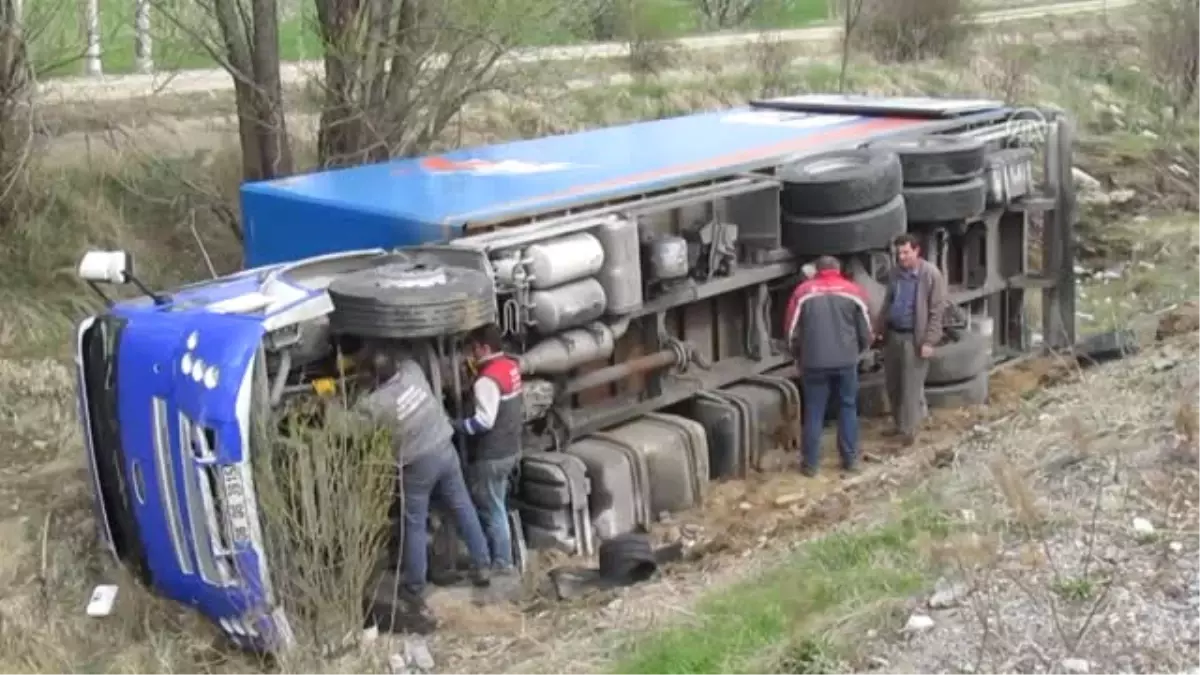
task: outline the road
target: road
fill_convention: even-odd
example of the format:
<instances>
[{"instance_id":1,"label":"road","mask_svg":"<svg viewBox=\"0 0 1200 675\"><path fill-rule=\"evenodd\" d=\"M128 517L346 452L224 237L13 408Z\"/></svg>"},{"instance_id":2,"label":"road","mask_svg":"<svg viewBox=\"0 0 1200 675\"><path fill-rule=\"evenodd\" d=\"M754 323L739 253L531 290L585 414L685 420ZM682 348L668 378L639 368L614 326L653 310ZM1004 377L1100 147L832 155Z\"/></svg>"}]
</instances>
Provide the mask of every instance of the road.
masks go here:
<instances>
[{"instance_id":1,"label":"road","mask_svg":"<svg viewBox=\"0 0 1200 675\"><path fill-rule=\"evenodd\" d=\"M197 151L224 148L236 140L237 117L229 112L217 115L180 116L158 115L148 122L110 122L106 128L87 131L73 131L38 139L38 153L41 161L49 165L68 166L105 157L143 155L147 158L164 154L189 155ZM522 91L520 98L523 103L534 100L552 101L566 92L600 87L630 84L634 79L624 72L553 81ZM717 77L728 77L751 72L753 65L737 63L721 68L719 74L709 69L679 69L660 73L656 79L659 84L673 89L701 85ZM292 111L288 117L289 133L296 139L315 139L320 116L310 112ZM478 117L471 113L493 106L501 109L519 103L497 93L469 104L465 110L467 118ZM1075 30L1036 33L1028 37L1036 42L1078 38L1080 34ZM836 57L799 56L792 60L791 67L821 63L836 64ZM467 122L467 135L480 132L473 123Z\"/></svg>"},{"instance_id":2,"label":"road","mask_svg":"<svg viewBox=\"0 0 1200 675\"><path fill-rule=\"evenodd\" d=\"M226 92L233 88L232 78L222 69L204 69L166 73L56 79L39 84L39 99L44 104L94 103L148 97ZM831 42L839 38L841 29L835 25L809 28L746 33L715 34L679 40L680 47L690 51L734 48L749 45L763 39L787 43L806 43ZM1077 1L981 12L976 18L976 24L991 24L1053 16L1101 12L1131 6L1135 0L1081 0ZM598 43L575 46L521 49L510 54L501 62L501 66L596 59L610 59L629 55L626 43ZM320 61L284 63L281 75L285 87L300 86L321 74L322 66Z\"/></svg>"}]
</instances>

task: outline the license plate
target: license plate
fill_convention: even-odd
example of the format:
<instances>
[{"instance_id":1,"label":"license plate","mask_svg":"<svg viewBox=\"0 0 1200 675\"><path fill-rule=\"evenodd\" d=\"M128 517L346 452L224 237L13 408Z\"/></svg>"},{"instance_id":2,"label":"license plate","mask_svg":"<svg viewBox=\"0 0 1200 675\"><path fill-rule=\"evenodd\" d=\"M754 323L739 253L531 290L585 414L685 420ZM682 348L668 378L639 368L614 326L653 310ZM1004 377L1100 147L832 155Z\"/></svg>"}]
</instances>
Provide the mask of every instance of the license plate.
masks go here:
<instances>
[{"instance_id":1,"label":"license plate","mask_svg":"<svg viewBox=\"0 0 1200 675\"><path fill-rule=\"evenodd\" d=\"M246 506L247 500L242 474L238 465L227 465L222 468L222 477L225 499L225 513L228 520L230 535L236 545L250 540L250 524Z\"/></svg>"}]
</instances>

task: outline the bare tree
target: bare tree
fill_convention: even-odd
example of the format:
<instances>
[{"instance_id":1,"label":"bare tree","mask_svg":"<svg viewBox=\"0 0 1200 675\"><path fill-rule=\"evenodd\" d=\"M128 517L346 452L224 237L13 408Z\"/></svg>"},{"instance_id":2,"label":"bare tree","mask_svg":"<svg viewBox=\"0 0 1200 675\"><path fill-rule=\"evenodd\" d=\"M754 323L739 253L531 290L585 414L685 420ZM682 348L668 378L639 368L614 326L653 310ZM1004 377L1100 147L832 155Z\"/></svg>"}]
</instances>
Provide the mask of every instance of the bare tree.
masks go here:
<instances>
[{"instance_id":1,"label":"bare tree","mask_svg":"<svg viewBox=\"0 0 1200 675\"><path fill-rule=\"evenodd\" d=\"M149 73L153 71L152 40L150 25L150 0L135 0L135 69L141 73Z\"/></svg>"},{"instance_id":2,"label":"bare tree","mask_svg":"<svg viewBox=\"0 0 1200 675\"><path fill-rule=\"evenodd\" d=\"M726 29L740 26L748 20L760 3L759 0L693 0L697 10L700 14L709 29Z\"/></svg>"},{"instance_id":3,"label":"bare tree","mask_svg":"<svg viewBox=\"0 0 1200 675\"><path fill-rule=\"evenodd\" d=\"M30 106L33 80L19 2L15 0L0 0L0 228L13 221L14 193L19 182L23 180L32 145L32 131L30 127Z\"/></svg>"},{"instance_id":4,"label":"bare tree","mask_svg":"<svg viewBox=\"0 0 1200 675\"><path fill-rule=\"evenodd\" d=\"M864 0L838 0L842 23L842 28L840 62L838 85L838 92L845 92L847 72L853 35L862 13Z\"/></svg>"},{"instance_id":5,"label":"bare tree","mask_svg":"<svg viewBox=\"0 0 1200 675\"><path fill-rule=\"evenodd\" d=\"M549 18L545 2L533 0L316 0L319 25L325 52L325 103L322 111L318 142L319 160L323 166L340 166L426 152L471 98L500 88L504 82L501 60Z\"/></svg>"},{"instance_id":6,"label":"bare tree","mask_svg":"<svg viewBox=\"0 0 1200 675\"><path fill-rule=\"evenodd\" d=\"M1198 79L1200 75L1200 4L1193 0L1154 0L1142 8L1147 21L1146 33L1143 37L1150 63L1152 76L1168 95L1173 112L1178 117L1191 105L1196 96Z\"/></svg>"},{"instance_id":7,"label":"bare tree","mask_svg":"<svg viewBox=\"0 0 1200 675\"><path fill-rule=\"evenodd\" d=\"M199 0L196 4L203 20L194 22L191 17L160 6L162 15L192 37L233 78L244 179L248 181L267 179L290 174L294 171L294 161L287 129L280 72L278 11L277 0Z\"/></svg>"},{"instance_id":8,"label":"bare tree","mask_svg":"<svg viewBox=\"0 0 1200 675\"><path fill-rule=\"evenodd\" d=\"M86 74L90 76L102 76L100 12L99 0L85 0L84 7L85 31L87 44L86 49L84 69Z\"/></svg>"}]
</instances>

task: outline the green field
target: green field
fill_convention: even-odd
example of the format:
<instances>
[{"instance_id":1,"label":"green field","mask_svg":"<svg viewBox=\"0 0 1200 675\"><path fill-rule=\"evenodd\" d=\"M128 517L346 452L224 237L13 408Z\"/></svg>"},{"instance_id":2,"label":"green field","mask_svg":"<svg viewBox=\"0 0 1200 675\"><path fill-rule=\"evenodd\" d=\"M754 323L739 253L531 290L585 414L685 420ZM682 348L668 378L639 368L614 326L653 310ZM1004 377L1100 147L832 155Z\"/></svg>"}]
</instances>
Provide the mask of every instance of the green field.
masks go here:
<instances>
[{"instance_id":1,"label":"green field","mask_svg":"<svg viewBox=\"0 0 1200 675\"><path fill-rule=\"evenodd\" d=\"M83 57L86 45L83 3L65 0L25 0L25 22L32 47L34 61L43 77L83 74ZM151 32L156 71L212 67L217 65L202 46L197 34L207 35L211 44L215 29L196 4L185 0L152 0ZM134 0L99 0L103 70L107 74L132 73L134 64ZM705 32L704 22L693 0L638 0L637 16L647 36L673 38ZM321 45L314 26L315 8L311 2L281 0L280 48L283 61L294 61L321 58ZM827 0L778 0L763 4L743 28L795 28L823 21L827 15ZM528 46L581 43L595 40L588 22L579 19L579 11L562 12L564 19L539 31L525 41Z\"/></svg>"}]
</instances>

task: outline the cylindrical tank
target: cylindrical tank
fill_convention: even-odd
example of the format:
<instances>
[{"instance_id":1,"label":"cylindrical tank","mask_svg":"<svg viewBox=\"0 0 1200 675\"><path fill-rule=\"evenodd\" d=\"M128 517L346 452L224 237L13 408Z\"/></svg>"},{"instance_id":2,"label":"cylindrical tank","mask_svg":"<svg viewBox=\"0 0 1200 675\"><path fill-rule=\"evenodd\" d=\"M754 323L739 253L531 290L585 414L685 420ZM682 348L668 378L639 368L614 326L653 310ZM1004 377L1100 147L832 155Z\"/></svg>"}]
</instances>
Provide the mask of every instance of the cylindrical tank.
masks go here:
<instances>
[{"instance_id":1,"label":"cylindrical tank","mask_svg":"<svg viewBox=\"0 0 1200 675\"><path fill-rule=\"evenodd\" d=\"M638 310L643 305L642 288L642 276L637 221L620 218L610 218L593 231L604 251L604 266L595 276L604 288L607 300L607 312L612 315L624 315Z\"/></svg>"},{"instance_id":2,"label":"cylindrical tank","mask_svg":"<svg viewBox=\"0 0 1200 675\"><path fill-rule=\"evenodd\" d=\"M492 260L491 262L496 281L503 285L514 285L523 272L519 273L516 271L520 263L520 256L516 254L510 254Z\"/></svg>"},{"instance_id":3,"label":"cylindrical tank","mask_svg":"<svg viewBox=\"0 0 1200 675\"><path fill-rule=\"evenodd\" d=\"M846 274L866 291L868 298L868 309L872 318L880 316L884 299L886 295L886 287L874 279L867 271L859 258L852 258L848 263L845 269Z\"/></svg>"},{"instance_id":4,"label":"cylindrical tank","mask_svg":"<svg viewBox=\"0 0 1200 675\"><path fill-rule=\"evenodd\" d=\"M520 356L519 362L523 374L564 374L582 365L610 357L614 351L616 341L624 335L629 325L628 319L624 319L611 326L597 321L586 326L565 331L555 336L544 339Z\"/></svg>"},{"instance_id":5,"label":"cylindrical tank","mask_svg":"<svg viewBox=\"0 0 1200 675\"><path fill-rule=\"evenodd\" d=\"M677 236L665 236L651 241L647 244L648 272L652 279L658 281L667 281L679 279L688 276L688 246L686 240Z\"/></svg>"},{"instance_id":6,"label":"cylindrical tank","mask_svg":"<svg viewBox=\"0 0 1200 675\"><path fill-rule=\"evenodd\" d=\"M544 336L564 329L582 325L596 320L604 314L607 300L603 286L594 278L589 277L551 289L537 290L530 294L532 305L532 316L536 329Z\"/></svg>"},{"instance_id":7,"label":"cylindrical tank","mask_svg":"<svg viewBox=\"0 0 1200 675\"><path fill-rule=\"evenodd\" d=\"M605 261L605 251L596 237L588 233L577 233L562 237L538 242L527 247L523 253L527 262L526 269L532 276L531 285L534 289L549 289L593 275L600 271Z\"/></svg>"}]
</instances>

